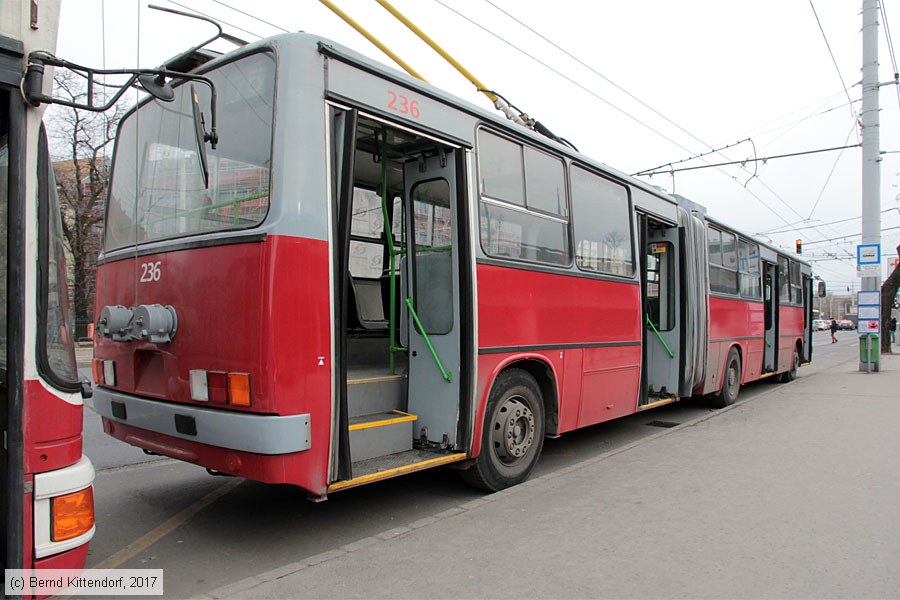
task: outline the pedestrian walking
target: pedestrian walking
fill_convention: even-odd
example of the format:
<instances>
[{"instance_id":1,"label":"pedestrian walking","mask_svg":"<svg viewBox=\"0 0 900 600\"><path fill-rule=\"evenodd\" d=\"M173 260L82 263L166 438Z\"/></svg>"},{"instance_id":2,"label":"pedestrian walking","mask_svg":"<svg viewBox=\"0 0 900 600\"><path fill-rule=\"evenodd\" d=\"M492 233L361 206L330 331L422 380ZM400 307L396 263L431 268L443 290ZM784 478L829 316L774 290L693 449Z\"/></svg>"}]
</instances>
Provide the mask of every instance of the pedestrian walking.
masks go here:
<instances>
[{"instance_id":1,"label":"pedestrian walking","mask_svg":"<svg viewBox=\"0 0 900 600\"><path fill-rule=\"evenodd\" d=\"M889 324L889 328L891 340L892 343L896 343L897 320L898 318L892 317Z\"/></svg>"},{"instance_id":2,"label":"pedestrian walking","mask_svg":"<svg viewBox=\"0 0 900 600\"><path fill-rule=\"evenodd\" d=\"M832 343L836 343L837 341L835 334L838 329L837 321L833 319L832 319L830 327L831 337L831 339Z\"/></svg>"}]
</instances>

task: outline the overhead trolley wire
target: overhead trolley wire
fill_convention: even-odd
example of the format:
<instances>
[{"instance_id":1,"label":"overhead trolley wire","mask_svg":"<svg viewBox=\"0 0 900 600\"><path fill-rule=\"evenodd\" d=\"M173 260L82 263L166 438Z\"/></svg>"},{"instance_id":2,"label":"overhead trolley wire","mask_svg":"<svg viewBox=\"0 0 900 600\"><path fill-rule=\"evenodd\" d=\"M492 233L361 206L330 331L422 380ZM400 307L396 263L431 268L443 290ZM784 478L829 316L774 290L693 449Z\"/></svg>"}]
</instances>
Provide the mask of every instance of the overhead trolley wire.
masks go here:
<instances>
[{"instance_id":1,"label":"overhead trolley wire","mask_svg":"<svg viewBox=\"0 0 900 600\"><path fill-rule=\"evenodd\" d=\"M794 227L790 229L758 232L756 235L773 235L783 233L788 233L800 230L813 228L813 225L804 225L806 226ZM819 226L824 226L840 224L861 219L861 216L855 216L853 217L847 218L829 222L817 224ZM898 206L881 210L881 214L898 210Z\"/></svg>"},{"instance_id":2,"label":"overhead trolley wire","mask_svg":"<svg viewBox=\"0 0 900 600\"><path fill-rule=\"evenodd\" d=\"M512 43L461 13L441 0L433 0L453 13L534 61L622 114L688 153L693 154L691 150L642 121L585 86ZM787 224L787 220L760 197L745 187L746 191L773 214ZM781 202L787 204L782 198L775 194ZM724 175L736 180L736 178L723 172ZM709 146L700 140L704 145Z\"/></svg>"},{"instance_id":3,"label":"overhead trolley wire","mask_svg":"<svg viewBox=\"0 0 900 600\"><path fill-rule=\"evenodd\" d=\"M288 34L289 30L285 28L265 20L228 4L220 0L211 0L214 2L229 9L246 16L266 25L270 26Z\"/></svg>"},{"instance_id":4,"label":"overhead trolley wire","mask_svg":"<svg viewBox=\"0 0 900 600\"><path fill-rule=\"evenodd\" d=\"M616 83L576 56L551 40L499 6L491 0L483 0L494 8L567 56L634 100L696 141L709 148L713 147L708 144L680 125L621 86Z\"/></svg>"},{"instance_id":5,"label":"overhead trolley wire","mask_svg":"<svg viewBox=\"0 0 900 600\"><path fill-rule=\"evenodd\" d=\"M886 15L885 2L882 0L879 4L890 56L895 80L895 89L898 101L898 106L900 106L900 84L897 84L900 77L900 69L898 69L898 65L892 39L888 20Z\"/></svg>"},{"instance_id":6,"label":"overhead trolley wire","mask_svg":"<svg viewBox=\"0 0 900 600\"><path fill-rule=\"evenodd\" d=\"M852 107L852 101L846 84L838 66L837 62L818 15L812 0L808 0L812 10L828 52L831 58L833 64L836 70L848 100L851 104L851 113L855 121L859 119L856 112Z\"/></svg>"},{"instance_id":7,"label":"overhead trolley wire","mask_svg":"<svg viewBox=\"0 0 900 600\"><path fill-rule=\"evenodd\" d=\"M713 149L712 145L706 142L679 125L605 76L582 60L578 58L497 5L491 0L485 0L485 2L575 61L600 77L697 141L708 148ZM525 55L616 109L691 154L693 153L645 123L632 116L622 109L605 100L572 79L504 39L448 6L440 0L435 1L504 42ZM798 212L776 192L758 177L756 172L751 173L742 163L751 161L735 161L730 164L741 164L741 168L746 172L751 175L751 179L759 179L761 185L786 207L802 219L803 215ZM748 193L786 224L789 223L780 213L776 211L758 195L752 192L746 184L741 184ZM721 151L721 149L692 156L698 158L716 152L727 158ZM722 173L740 183L737 178L719 169ZM844 85L844 93L849 96ZM852 99L850 103L852 112ZM819 232L823 237L825 233ZM666 171L670 173L675 171Z\"/></svg>"},{"instance_id":8,"label":"overhead trolley wire","mask_svg":"<svg viewBox=\"0 0 900 600\"><path fill-rule=\"evenodd\" d=\"M836 151L859 147L861 144L843 145L842 146L790 153L758 158L753 158L689 167L684 167L671 169L649 170L633 174L635 176L665 174L675 172L689 171L724 166L742 164L750 162L766 162L770 160ZM796 213L802 218L802 214Z\"/></svg>"},{"instance_id":9,"label":"overhead trolley wire","mask_svg":"<svg viewBox=\"0 0 900 600\"><path fill-rule=\"evenodd\" d=\"M805 245L810 245L834 241L851 238L861 237L862 233L858 231L857 233L849 234L832 238L804 242ZM880 233L884 233L889 231L900 230L900 225L896 226L890 227L880 229Z\"/></svg>"},{"instance_id":10,"label":"overhead trolley wire","mask_svg":"<svg viewBox=\"0 0 900 600\"><path fill-rule=\"evenodd\" d=\"M836 169L838 163L843 156L844 150L840 150L832 165L832 167L807 218L811 219L814 212L822 198L827 187ZM849 132L845 139L845 143L846 145L850 138L856 128L856 123L853 123Z\"/></svg>"},{"instance_id":11,"label":"overhead trolley wire","mask_svg":"<svg viewBox=\"0 0 900 600\"><path fill-rule=\"evenodd\" d=\"M253 36L261 40L264 36L215 17L207 13L200 11L195 8L187 6L175 0L165 0L168 2L181 8L209 18L219 23L238 30Z\"/></svg>"},{"instance_id":12,"label":"overhead trolley wire","mask_svg":"<svg viewBox=\"0 0 900 600\"><path fill-rule=\"evenodd\" d=\"M625 116L663 138L686 152L691 153L692 151L666 135L611 102L572 78L494 32L475 21L441 0L433 0L438 4L507 45L579 88Z\"/></svg>"}]
</instances>

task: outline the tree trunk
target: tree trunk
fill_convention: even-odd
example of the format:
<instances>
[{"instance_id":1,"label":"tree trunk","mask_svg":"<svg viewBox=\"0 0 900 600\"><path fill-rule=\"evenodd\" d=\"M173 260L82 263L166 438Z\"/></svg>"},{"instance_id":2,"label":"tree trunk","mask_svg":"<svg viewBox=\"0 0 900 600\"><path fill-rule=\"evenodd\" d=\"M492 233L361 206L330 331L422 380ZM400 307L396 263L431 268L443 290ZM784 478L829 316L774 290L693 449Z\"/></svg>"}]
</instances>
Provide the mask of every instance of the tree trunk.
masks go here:
<instances>
[{"instance_id":1,"label":"tree trunk","mask_svg":"<svg viewBox=\"0 0 900 600\"><path fill-rule=\"evenodd\" d=\"M891 353L891 338L889 329L891 320L892 309L894 300L900 287L900 262L881 286L881 353ZM900 245L897 249L900 256Z\"/></svg>"}]
</instances>

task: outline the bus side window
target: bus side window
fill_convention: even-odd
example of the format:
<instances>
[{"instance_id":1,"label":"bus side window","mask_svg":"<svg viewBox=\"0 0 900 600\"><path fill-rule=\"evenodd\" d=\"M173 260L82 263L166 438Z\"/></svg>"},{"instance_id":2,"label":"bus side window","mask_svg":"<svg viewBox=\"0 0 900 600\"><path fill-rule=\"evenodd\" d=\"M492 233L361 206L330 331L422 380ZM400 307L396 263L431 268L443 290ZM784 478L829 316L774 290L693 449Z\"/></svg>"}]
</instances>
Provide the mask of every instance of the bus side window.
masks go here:
<instances>
[{"instance_id":1,"label":"bus side window","mask_svg":"<svg viewBox=\"0 0 900 600\"><path fill-rule=\"evenodd\" d=\"M647 250L647 289L648 317L655 328L661 331L670 331L675 325L674 289L674 253L672 244L667 242L655 242L648 245Z\"/></svg>"},{"instance_id":2,"label":"bus side window","mask_svg":"<svg viewBox=\"0 0 900 600\"><path fill-rule=\"evenodd\" d=\"M79 387L74 348L74 312L70 300L67 273L64 237L56 185L45 134L42 127L38 156L39 168L39 259L43 272L39 284L39 323L42 330L38 343L38 361L41 373L53 386L64 391L76 391Z\"/></svg>"}]
</instances>

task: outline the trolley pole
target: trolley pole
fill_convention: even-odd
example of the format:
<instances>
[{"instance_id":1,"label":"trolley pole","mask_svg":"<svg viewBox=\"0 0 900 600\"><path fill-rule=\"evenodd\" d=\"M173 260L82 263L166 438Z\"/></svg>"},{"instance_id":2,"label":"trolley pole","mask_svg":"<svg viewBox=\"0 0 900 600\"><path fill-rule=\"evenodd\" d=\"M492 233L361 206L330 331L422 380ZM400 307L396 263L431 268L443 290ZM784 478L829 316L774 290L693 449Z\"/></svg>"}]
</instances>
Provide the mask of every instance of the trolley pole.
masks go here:
<instances>
[{"instance_id":1,"label":"trolley pole","mask_svg":"<svg viewBox=\"0 0 900 600\"><path fill-rule=\"evenodd\" d=\"M862 132L862 244L881 244L880 227L880 190L881 186L880 163L882 159L880 154L878 56L878 0L863 0L863 24L862 31L863 45L861 126ZM871 347L879 347L878 338L871 340L869 334L863 333L860 337L860 371L879 371L879 359L877 351L872 357ZM880 296L881 276L881 265L879 264L876 276L861 277L862 291L878 291Z\"/></svg>"}]
</instances>

